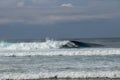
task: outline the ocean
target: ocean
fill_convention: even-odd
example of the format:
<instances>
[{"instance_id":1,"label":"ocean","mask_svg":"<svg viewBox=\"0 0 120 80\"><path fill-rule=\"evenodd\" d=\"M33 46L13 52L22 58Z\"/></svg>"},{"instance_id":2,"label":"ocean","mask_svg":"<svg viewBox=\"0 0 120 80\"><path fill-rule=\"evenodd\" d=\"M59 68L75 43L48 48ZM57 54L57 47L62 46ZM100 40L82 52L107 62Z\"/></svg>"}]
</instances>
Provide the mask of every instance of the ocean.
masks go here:
<instances>
[{"instance_id":1,"label":"ocean","mask_svg":"<svg viewBox=\"0 0 120 80\"><path fill-rule=\"evenodd\" d=\"M50 78L74 78L101 77L116 78L120 78L120 38L102 38L100 39L78 39L74 40L75 43L75 41L80 42L84 42L85 46L78 45L74 43L72 43L73 41L69 40L44 40L46 41L40 40L31 40L27 41L23 40L1 40L0 43L0 79L31 79ZM94 46L93 44L101 45L103 46Z\"/></svg>"}]
</instances>

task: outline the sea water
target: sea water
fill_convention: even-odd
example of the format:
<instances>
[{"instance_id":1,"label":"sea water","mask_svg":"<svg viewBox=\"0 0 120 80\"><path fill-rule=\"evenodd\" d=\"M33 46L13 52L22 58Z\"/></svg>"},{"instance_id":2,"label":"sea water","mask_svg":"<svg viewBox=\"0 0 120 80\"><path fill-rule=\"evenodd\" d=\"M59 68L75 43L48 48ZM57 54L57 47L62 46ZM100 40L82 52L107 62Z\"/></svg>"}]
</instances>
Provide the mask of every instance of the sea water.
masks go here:
<instances>
[{"instance_id":1,"label":"sea water","mask_svg":"<svg viewBox=\"0 0 120 80\"><path fill-rule=\"evenodd\" d=\"M116 78L120 77L120 39L88 39L90 40L87 39L83 40L79 40L81 41L100 44L104 45L103 47L75 48L60 48L60 46L68 43L70 41L68 40L56 40L38 41L33 41L27 42L23 41L19 42L9 41L1 41L0 44L0 79L29 79L48 78L54 77L56 76L58 78L77 78L96 77L105 77Z\"/></svg>"}]
</instances>

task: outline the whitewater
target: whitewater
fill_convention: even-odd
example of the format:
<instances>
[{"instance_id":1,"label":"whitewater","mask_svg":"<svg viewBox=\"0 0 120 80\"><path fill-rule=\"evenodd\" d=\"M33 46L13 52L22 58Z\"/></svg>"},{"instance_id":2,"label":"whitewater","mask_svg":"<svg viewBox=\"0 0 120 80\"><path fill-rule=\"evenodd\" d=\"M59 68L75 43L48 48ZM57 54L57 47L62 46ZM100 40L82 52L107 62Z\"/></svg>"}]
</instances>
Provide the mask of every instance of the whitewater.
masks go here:
<instances>
[{"instance_id":1,"label":"whitewater","mask_svg":"<svg viewBox=\"0 0 120 80\"><path fill-rule=\"evenodd\" d=\"M45 78L49 78L57 76L59 78L77 78L96 77L101 77L120 78L120 40L118 39L96 39L92 40L80 40L89 43L93 42L96 44L101 44L105 46L99 47L77 47L79 46L73 43L69 40L55 40L37 41L27 42L23 41L19 42L3 41L0 41L0 79L32 79ZM66 46L67 44L67 48Z\"/></svg>"}]
</instances>

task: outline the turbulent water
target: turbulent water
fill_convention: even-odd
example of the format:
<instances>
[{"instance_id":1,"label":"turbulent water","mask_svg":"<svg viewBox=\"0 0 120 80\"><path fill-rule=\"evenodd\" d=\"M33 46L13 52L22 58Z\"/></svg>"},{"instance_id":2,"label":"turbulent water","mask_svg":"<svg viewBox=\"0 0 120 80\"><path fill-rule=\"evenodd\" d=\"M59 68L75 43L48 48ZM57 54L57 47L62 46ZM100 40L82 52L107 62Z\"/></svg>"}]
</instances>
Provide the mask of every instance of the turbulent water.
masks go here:
<instances>
[{"instance_id":1,"label":"turbulent water","mask_svg":"<svg viewBox=\"0 0 120 80\"><path fill-rule=\"evenodd\" d=\"M36 41L28 42L22 41L16 42L12 41L1 41L0 44L0 79L31 79L44 78L48 78L56 76L59 78L65 78L69 77L73 78L86 77L112 77L112 78L116 77L120 77L120 39L83 39L79 41L90 43L92 43L104 45L103 47L92 47L76 48L76 45L72 43L70 43L70 40L50 40L39 42L41 41ZM61 46L65 45L68 44L67 48L62 48ZM72 49L71 47L72 45ZM75 49L74 47L75 45Z\"/></svg>"}]
</instances>

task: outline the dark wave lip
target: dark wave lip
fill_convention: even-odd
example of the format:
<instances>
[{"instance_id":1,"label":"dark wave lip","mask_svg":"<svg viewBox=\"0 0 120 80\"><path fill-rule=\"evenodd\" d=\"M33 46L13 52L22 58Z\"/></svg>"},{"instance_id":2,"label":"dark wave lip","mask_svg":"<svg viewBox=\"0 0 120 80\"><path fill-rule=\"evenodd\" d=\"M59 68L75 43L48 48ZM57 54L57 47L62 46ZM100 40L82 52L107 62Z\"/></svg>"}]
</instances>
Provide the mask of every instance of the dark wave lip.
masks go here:
<instances>
[{"instance_id":1,"label":"dark wave lip","mask_svg":"<svg viewBox=\"0 0 120 80\"><path fill-rule=\"evenodd\" d=\"M73 40L75 41L70 41L66 44L61 46L61 48L79 48L92 47L103 47L104 45L92 43L88 43L77 41ZM74 45L71 45L72 44ZM72 46L69 46L70 45Z\"/></svg>"}]
</instances>

